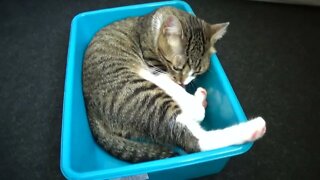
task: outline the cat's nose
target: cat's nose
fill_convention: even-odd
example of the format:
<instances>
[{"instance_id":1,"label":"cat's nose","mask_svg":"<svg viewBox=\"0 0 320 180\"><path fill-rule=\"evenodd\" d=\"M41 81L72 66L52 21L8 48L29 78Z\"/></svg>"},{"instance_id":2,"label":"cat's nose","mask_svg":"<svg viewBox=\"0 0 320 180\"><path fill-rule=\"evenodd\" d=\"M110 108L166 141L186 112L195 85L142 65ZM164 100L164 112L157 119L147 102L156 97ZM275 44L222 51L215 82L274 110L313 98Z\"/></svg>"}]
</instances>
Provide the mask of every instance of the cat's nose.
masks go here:
<instances>
[{"instance_id":1,"label":"cat's nose","mask_svg":"<svg viewBox=\"0 0 320 180\"><path fill-rule=\"evenodd\" d=\"M184 88L185 88L185 86L182 82L178 82L178 86L179 85Z\"/></svg>"}]
</instances>

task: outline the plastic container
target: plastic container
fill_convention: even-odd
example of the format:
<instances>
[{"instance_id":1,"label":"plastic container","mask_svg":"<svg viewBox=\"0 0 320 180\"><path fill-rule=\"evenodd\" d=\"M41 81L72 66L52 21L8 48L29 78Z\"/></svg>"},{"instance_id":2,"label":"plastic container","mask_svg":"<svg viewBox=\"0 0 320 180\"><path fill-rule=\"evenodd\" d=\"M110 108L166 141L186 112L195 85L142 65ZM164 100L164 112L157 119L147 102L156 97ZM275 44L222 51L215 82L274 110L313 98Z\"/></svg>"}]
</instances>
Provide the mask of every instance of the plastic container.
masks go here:
<instances>
[{"instance_id":1,"label":"plastic container","mask_svg":"<svg viewBox=\"0 0 320 180\"><path fill-rule=\"evenodd\" d=\"M88 123L82 91L82 80L81 76L83 58L86 47L96 32L101 28L112 22L131 16L138 16L146 14L162 6L173 6L179 8L188 12L193 13L189 5L182 1L170 1L166 2L153 3L129 6L93 11L79 14L72 21L69 45L65 85L63 111L62 119L61 158L61 170L64 176L69 179L111 179L130 176L141 175L150 179L181 179L192 178L217 173L225 166L230 157L246 152L252 145L252 143L226 147L215 150L184 155L177 157L161 160L135 164L131 164L117 159L107 153L97 145L92 136ZM210 71L198 79L195 84L206 88L208 92L208 105L205 119L202 125L207 129L213 129L226 127L236 123L246 121L246 117L240 105L221 65L216 55L211 56L211 64Z\"/></svg>"}]
</instances>

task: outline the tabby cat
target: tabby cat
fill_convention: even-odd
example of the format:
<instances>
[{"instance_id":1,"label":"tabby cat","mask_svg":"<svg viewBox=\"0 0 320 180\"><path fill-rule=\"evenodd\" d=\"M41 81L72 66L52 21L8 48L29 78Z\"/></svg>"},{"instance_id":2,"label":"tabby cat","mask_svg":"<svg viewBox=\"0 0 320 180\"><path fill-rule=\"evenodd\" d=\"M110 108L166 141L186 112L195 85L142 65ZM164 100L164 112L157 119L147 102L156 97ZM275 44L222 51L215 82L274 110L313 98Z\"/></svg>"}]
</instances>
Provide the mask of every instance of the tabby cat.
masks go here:
<instances>
[{"instance_id":1,"label":"tabby cat","mask_svg":"<svg viewBox=\"0 0 320 180\"><path fill-rule=\"evenodd\" d=\"M189 83L197 76L209 70L210 55L215 52L214 43L223 36L229 23L215 24L211 25L200 19L183 11L170 7L163 7L145 16L129 18L113 23L99 31L93 38L86 51L83 67L83 88L89 122L92 132L98 143L109 153L123 160L133 162L140 162L176 156L177 154L172 147L179 147L188 153L204 151L255 140L263 136L265 132L265 121L260 117L241 124L218 130L204 131L199 124L204 118L206 91L202 88L198 88L194 95L188 93L183 87ZM149 141L140 141L141 138Z\"/></svg>"}]
</instances>

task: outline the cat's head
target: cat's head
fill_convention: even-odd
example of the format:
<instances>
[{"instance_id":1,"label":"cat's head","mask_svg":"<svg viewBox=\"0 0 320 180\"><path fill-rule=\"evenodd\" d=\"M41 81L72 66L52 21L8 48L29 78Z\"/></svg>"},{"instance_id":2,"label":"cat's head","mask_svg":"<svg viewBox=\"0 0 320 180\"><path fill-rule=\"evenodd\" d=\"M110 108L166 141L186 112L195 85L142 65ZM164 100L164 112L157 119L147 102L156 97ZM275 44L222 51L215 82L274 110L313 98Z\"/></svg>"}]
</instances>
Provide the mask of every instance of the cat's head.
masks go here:
<instances>
[{"instance_id":1,"label":"cat's head","mask_svg":"<svg viewBox=\"0 0 320 180\"><path fill-rule=\"evenodd\" d=\"M196 76L202 74L208 70L210 63L210 55L216 52L214 46L215 42L225 34L227 27L230 23L210 24L194 16L189 15L177 18L175 15L168 15L164 20L159 33L158 42L158 52L161 59L167 67L167 71L173 80L179 84L186 85L192 81Z\"/></svg>"}]
</instances>

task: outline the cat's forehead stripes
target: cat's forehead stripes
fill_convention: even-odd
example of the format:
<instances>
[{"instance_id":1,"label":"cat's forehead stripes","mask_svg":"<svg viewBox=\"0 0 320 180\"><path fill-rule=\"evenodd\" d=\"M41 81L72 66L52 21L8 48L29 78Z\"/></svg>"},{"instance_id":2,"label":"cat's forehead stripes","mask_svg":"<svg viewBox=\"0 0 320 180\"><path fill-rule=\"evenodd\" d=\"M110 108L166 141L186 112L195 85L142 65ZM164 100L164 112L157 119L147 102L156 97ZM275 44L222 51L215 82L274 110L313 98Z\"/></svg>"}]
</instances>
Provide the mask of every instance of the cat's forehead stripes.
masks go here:
<instances>
[{"instance_id":1,"label":"cat's forehead stripes","mask_svg":"<svg viewBox=\"0 0 320 180\"><path fill-rule=\"evenodd\" d=\"M186 34L187 38L186 54L188 58L188 63L193 67L198 67L202 58L205 53L205 41L206 41L204 33L203 28L202 22L197 19L194 17L189 17L188 22Z\"/></svg>"}]
</instances>

